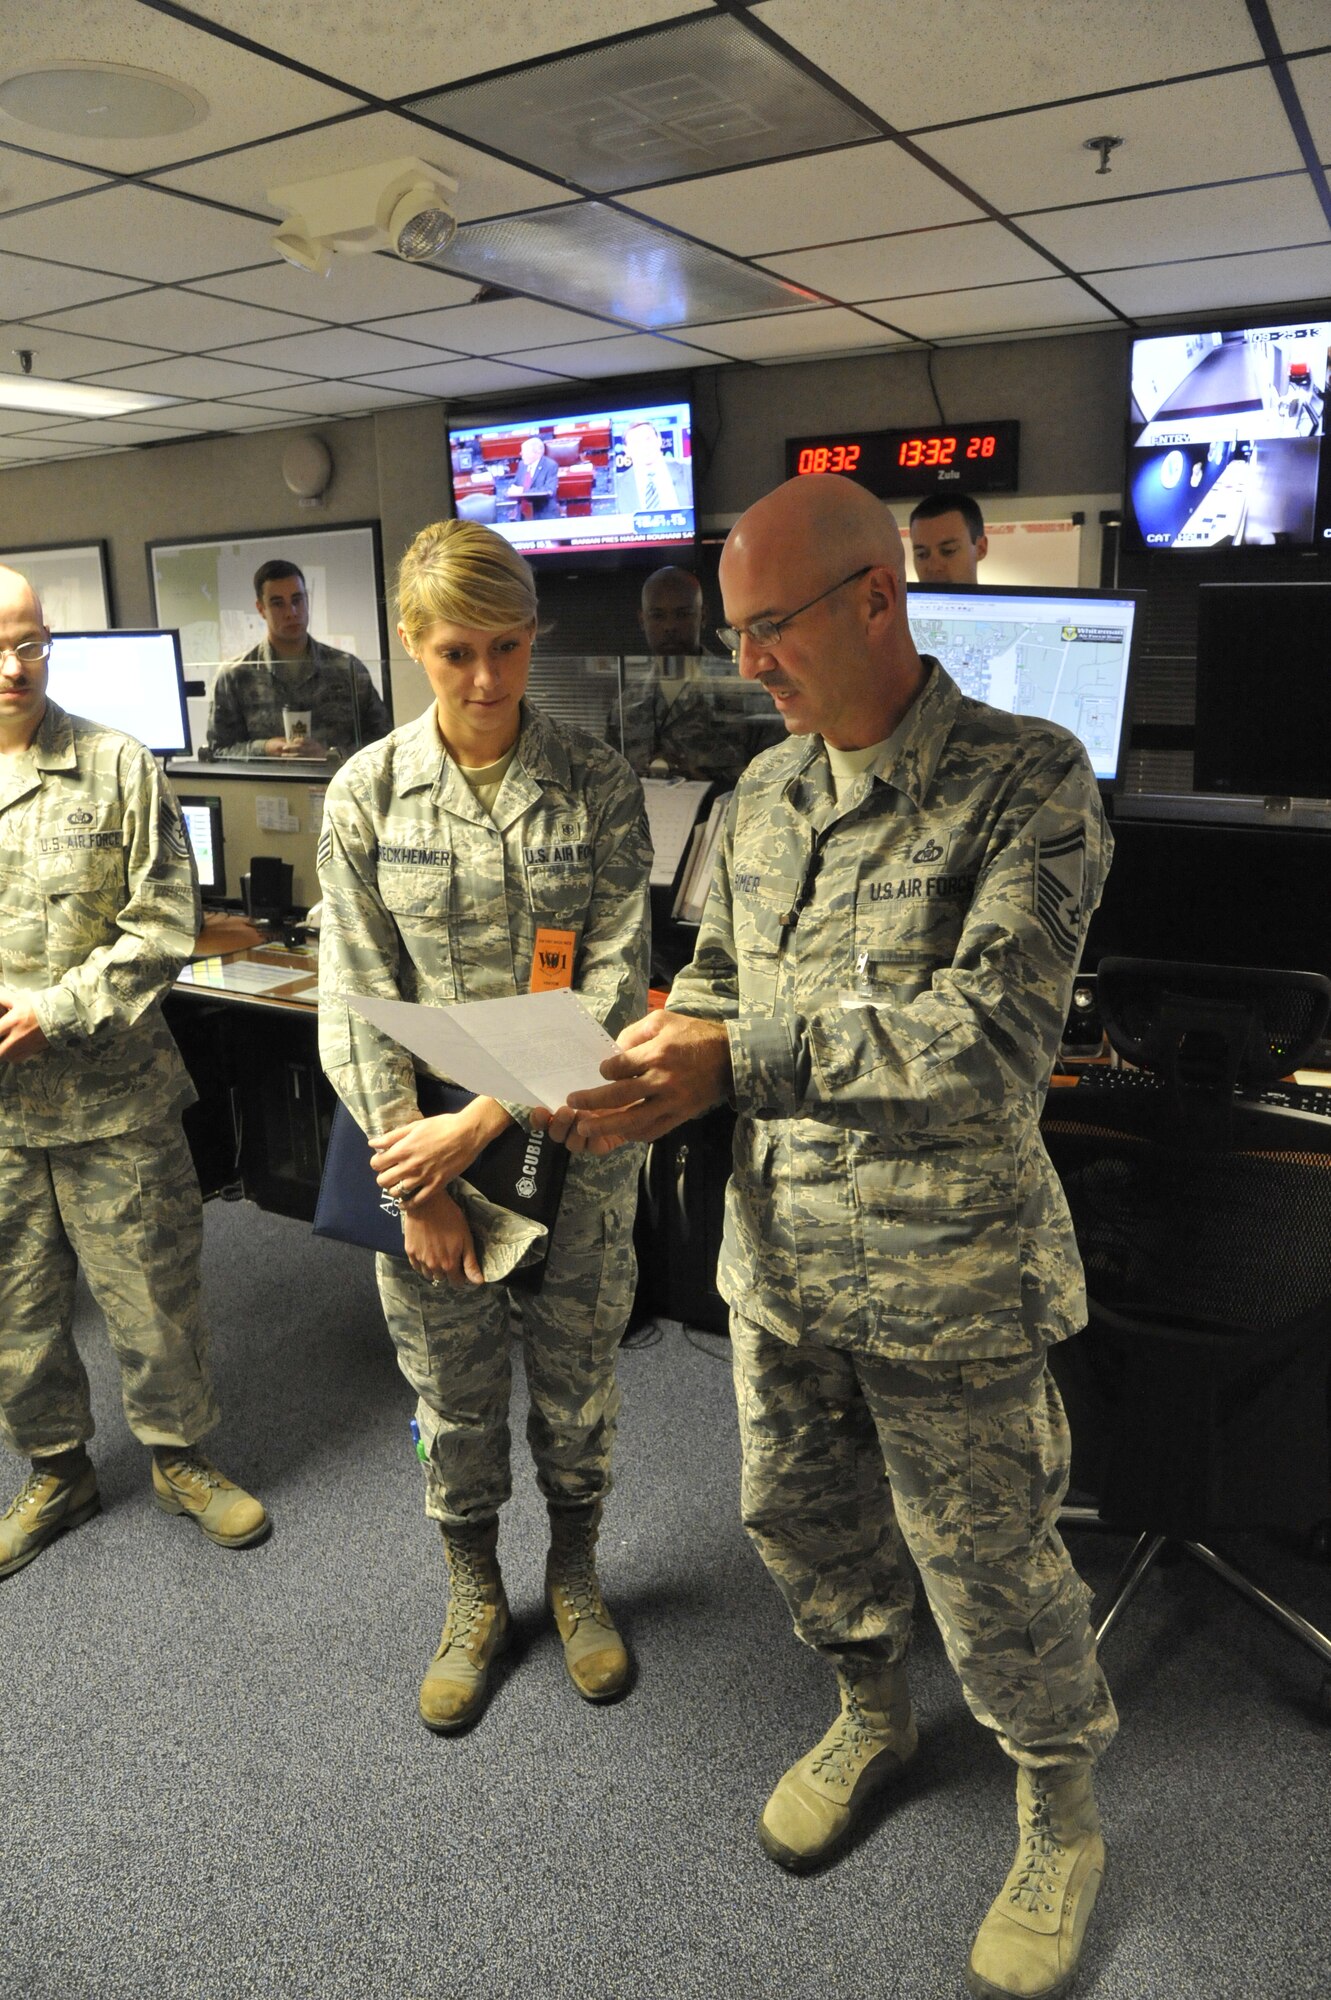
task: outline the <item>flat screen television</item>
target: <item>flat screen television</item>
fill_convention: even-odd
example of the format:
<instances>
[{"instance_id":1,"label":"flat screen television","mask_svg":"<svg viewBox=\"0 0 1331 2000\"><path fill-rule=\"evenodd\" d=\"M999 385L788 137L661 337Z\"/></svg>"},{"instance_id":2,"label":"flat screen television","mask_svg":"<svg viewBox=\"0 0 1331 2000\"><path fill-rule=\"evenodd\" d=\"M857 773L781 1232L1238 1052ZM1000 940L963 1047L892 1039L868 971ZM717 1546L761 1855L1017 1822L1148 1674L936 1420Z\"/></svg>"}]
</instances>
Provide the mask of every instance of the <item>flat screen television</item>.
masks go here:
<instances>
[{"instance_id":1,"label":"flat screen television","mask_svg":"<svg viewBox=\"0 0 1331 2000\"><path fill-rule=\"evenodd\" d=\"M1325 422L1331 349L1330 318L1292 320L1240 330L1202 330L1138 337L1131 343L1125 539L1141 548L1186 551L1237 547L1310 547L1331 544L1331 461Z\"/></svg>"},{"instance_id":2,"label":"flat screen television","mask_svg":"<svg viewBox=\"0 0 1331 2000\"><path fill-rule=\"evenodd\" d=\"M65 711L122 731L141 742L156 755L187 755L190 743L178 631L172 630L109 631L53 634L49 664L48 693Z\"/></svg>"},{"instance_id":3,"label":"flat screen television","mask_svg":"<svg viewBox=\"0 0 1331 2000\"><path fill-rule=\"evenodd\" d=\"M1331 582L1204 584L1198 592L1193 790L1206 793L1316 800L1331 800Z\"/></svg>"},{"instance_id":4,"label":"flat screen television","mask_svg":"<svg viewBox=\"0 0 1331 2000\"><path fill-rule=\"evenodd\" d=\"M178 800L188 841L195 861L202 898L206 903L219 903L225 899L225 873L222 799L215 795L179 795Z\"/></svg>"},{"instance_id":5,"label":"flat screen television","mask_svg":"<svg viewBox=\"0 0 1331 2000\"><path fill-rule=\"evenodd\" d=\"M451 424L449 436L454 512L492 526L530 560L544 566L573 565L589 559L602 564L641 560L664 564L694 549L696 535L691 406L686 394L671 396L645 392L642 401L615 400L571 413L532 405L518 415Z\"/></svg>"},{"instance_id":6,"label":"flat screen television","mask_svg":"<svg viewBox=\"0 0 1331 2000\"><path fill-rule=\"evenodd\" d=\"M1040 587L930 588L911 586L907 600L908 621L918 650L937 657L964 693L1011 713L1043 717L1071 729L1085 745L1097 780L1110 786L1121 779L1126 749L1140 592Z\"/></svg>"}]
</instances>

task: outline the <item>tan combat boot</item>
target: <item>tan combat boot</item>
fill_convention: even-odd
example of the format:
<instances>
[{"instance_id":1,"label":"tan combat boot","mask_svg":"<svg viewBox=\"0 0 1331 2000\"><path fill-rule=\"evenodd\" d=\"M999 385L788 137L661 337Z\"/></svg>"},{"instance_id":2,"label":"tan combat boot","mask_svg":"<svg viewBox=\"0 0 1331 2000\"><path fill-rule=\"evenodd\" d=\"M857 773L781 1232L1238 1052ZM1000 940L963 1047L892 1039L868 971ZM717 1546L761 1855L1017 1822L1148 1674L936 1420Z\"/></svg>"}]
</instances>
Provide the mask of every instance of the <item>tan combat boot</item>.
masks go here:
<instances>
[{"instance_id":1,"label":"tan combat boot","mask_svg":"<svg viewBox=\"0 0 1331 2000\"><path fill-rule=\"evenodd\" d=\"M594 1553L601 1514L598 1504L574 1509L550 1507L551 1543L546 1565L546 1598L563 1644L566 1669L578 1693L589 1702L606 1702L625 1692L630 1670L629 1656L603 1599L594 1567Z\"/></svg>"},{"instance_id":2,"label":"tan combat boot","mask_svg":"<svg viewBox=\"0 0 1331 2000\"><path fill-rule=\"evenodd\" d=\"M969 1991L983 2000L1052 2000L1068 1991L1075 1975L1084 1934L1102 1878L1105 1858L1088 1765L1065 1766L1043 1771L1019 1770L1017 1785L1019 1844L1013 1867L976 1935L965 1976Z\"/></svg>"},{"instance_id":3,"label":"tan combat boot","mask_svg":"<svg viewBox=\"0 0 1331 2000\"><path fill-rule=\"evenodd\" d=\"M251 1545L266 1534L271 1523L261 1503L220 1472L196 1448L154 1447L152 1487L155 1502L163 1512L191 1517L209 1540L222 1547L237 1548Z\"/></svg>"},{"instance_id":4,"label":"tan combat boot","mask_svg":"<svg viewBox=\"0 0 1331 2000\"><path fill-rule=\"evenodd\" d=\"M510 1615L497 1560L498 1520L475 1526L443 1528L443 1539L450 1580L450 1603L439 1646L420 1686L418 1706L422 1721L435 1732L448 1734L466 1729L481 1714L487 1695L490 1664L506 1647L510 1634Z\"/></svg>"},{"instance_id":5,"label":"tan combat boot","mask_svg":"<svg viewBox=\"0 0 1331 2000\"><path fill-rule=\"evenodd\" d=\"M870 1668L842 1666L836 1670L842 1703L839 1716L817 1745L784 1774L768 1800L757 1828L763 1849L779 1864L798 1873L826 1860L847 1836L866 1803L916 1752L918 1737L912 1716L904 1664Z\"/></svg>"},{"instance_id":6,"label":"tan combat boot","mask_svg":"<svg viewBox=\"0 0 1331 2000\"><path fill-rule=\"evenodd\" d=\"M41 1550L62 1533L83 1523L101 1508L94 1469L86 1458L72 1469L72 1477L36 1464L0 1520L0 1576L8 1575L32 1561Z\"/></svg>"}]
</instances>

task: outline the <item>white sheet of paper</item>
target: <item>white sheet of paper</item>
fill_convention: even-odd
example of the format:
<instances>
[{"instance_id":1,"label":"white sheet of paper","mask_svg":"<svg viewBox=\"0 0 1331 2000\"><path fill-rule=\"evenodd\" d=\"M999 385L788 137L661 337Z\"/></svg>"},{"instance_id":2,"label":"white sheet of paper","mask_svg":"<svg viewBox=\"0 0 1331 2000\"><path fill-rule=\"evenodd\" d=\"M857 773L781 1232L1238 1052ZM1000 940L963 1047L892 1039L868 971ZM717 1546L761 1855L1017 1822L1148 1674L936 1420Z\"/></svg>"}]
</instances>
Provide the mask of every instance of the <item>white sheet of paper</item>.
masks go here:
<instances>
[{"instance_id":1,"label":"white sheet of paper","mask_svg":"<svg viewBox=\"0 0 1331 2000\"><path fill-rule=\"evenodd\" d=\"M349 1006L444 1076L476 1093L523 1105L557 1108L573 1090L594 1088L604 1083L598 1065L617 1045L570 989L437 1007L360 995L347 995Z\"/></svg>"}]
</instances>

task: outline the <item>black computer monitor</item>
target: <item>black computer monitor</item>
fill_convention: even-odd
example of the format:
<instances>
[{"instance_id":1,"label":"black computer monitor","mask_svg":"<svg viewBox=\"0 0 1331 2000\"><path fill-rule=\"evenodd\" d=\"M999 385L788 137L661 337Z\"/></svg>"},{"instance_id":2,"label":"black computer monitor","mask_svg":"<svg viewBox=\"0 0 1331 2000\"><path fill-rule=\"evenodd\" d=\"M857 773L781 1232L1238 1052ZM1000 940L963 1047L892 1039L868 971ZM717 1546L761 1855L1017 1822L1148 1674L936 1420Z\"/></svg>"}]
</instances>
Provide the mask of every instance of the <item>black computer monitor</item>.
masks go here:
<instances>
[{"instance_id":1,"label":"black computer monitor","mask_svg":"<svg viewBox=\"0 0 1331 2000\"><path fill-rule=\"evenodd\" d=\"M191 749L178 631L167 629L55 633L52 638L47 693L68 712L129 734L157 755L183 755Z\"/></svg>"},{"instance_id":2,"label":"black computer monitor","mask_svg":"<svg viewBox=\"0 0 1331 2000\"><path fill-rule=\"evenodd\" d=\"M1207 793L1317 800L1331 799L1331 582L1203 584L1198 593L1193 790Z\"/></svg>"},{"instance_id":3,"label":"black computer monitor","mask_svg":"<svg viewBox=\"0 0 1331 2000\"><path fill-rule=\"evenodd\" d=\"M919 651L937 657L965 694L1015 714L1044 717L1072 729L1086 747L1097 780L1109 786L1121 779L1127 742L1140 593L1077 588L1021 587L910 587L907 600L908 623Z\"/></svg>"},{"instance_id":4,"label":"black computer monitor","mask_svg":"<svg viewBox=\"0 0 1331 2000\"><path fill-rule=\"evenodd\" d=\"M197 868L202 896L205 903L218 903L225 899L225 872L222 799L214 795L181 795L178 800L187 835Z\"/></svg>"}]
</instances>

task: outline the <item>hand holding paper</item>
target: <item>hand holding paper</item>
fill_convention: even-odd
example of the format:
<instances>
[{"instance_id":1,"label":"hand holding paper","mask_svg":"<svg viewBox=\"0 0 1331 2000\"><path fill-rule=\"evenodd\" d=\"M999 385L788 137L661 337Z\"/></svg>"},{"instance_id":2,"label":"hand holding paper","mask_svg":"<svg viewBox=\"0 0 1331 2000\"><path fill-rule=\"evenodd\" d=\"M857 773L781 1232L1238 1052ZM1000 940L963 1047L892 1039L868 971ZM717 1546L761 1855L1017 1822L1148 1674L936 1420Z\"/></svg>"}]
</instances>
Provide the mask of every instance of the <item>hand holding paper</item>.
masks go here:
<instances>
[{"instance_id":1,"label":"hand holding paper","mask_svg":"<svg viewBox=\"0 0 1331 2000\"><path fill-rule=\"evenodd\" d=\"M437 1007L354 994L347 996L349 1006L425 1062L433 1070L479 1095L532 1107L561 1107L573 1092L601 1085L600 1062L618 1053L616 1043L569 988Z\"/></svg>"}]
</instances>

